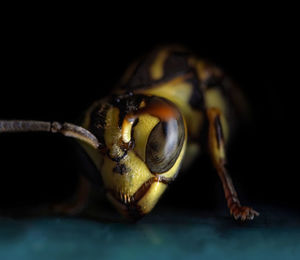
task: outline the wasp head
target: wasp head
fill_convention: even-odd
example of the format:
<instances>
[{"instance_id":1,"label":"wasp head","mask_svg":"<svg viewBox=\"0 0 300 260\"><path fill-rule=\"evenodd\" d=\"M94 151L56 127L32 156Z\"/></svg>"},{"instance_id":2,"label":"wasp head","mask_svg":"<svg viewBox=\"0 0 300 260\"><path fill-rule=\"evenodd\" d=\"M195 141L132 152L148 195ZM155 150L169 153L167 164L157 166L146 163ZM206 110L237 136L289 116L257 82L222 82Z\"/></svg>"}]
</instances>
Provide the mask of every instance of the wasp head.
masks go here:
<instances>
[{"instance_id":1,"label":"wasp head","mask_svg":"<svg viewBox=\"0 0 300 260\"><path fill-rule=\"evenodd\" d=\"M101 162L96 158L101 175L107 192L107 196L114 206L124 215L131 218L138 218L150 212L157 202L169 183L175 178L179 170L184 153L186 144L186 128L184 120L179 111L174 104L165 99L156 96L138 95L127 94L129 95L116 96L99 104L95 105L90 115L89 129L103 144L104 150L103 157Z\"/></svg>"}]
</instances>

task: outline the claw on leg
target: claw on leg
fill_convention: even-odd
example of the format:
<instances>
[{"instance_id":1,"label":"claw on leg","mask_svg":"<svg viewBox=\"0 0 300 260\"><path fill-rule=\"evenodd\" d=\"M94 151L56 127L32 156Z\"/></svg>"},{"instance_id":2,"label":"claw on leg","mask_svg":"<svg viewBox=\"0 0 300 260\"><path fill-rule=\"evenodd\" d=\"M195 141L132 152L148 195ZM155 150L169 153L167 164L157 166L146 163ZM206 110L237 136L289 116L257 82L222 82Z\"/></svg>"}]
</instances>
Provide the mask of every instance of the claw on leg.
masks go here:
<instances>
[{"instance_id":1,"label":"claw on leg","mask_svg":"<svg viewBox=\"0 0 300 260\"><path fill-rule=\"evenodd\" d=\"M253 220L255 216L259 216L259 213L252 208L247 206L242 206L236 203L234 203L229 207L230 211L230 213L234 218L236 220L240 219L241 221L252 220Z\"/></svg>"}]
</instances>

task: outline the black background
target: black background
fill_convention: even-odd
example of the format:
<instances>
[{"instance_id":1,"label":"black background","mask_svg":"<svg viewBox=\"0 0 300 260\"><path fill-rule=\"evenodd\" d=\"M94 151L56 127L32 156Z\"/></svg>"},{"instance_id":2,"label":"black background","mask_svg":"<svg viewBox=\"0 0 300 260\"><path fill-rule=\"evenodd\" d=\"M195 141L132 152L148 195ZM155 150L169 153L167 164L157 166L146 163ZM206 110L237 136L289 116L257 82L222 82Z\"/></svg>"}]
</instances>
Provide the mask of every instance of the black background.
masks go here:
<instances>
[{"instance_id":1,"label":"black background","mask_svg":"<svg viewBox=\"0 0 300 260\"><path fill-rule=\"evenodd\" d=\"M243 12L236 18L226 14L221 17L214 12L206 18L200 18L202 13L168 16L158 21L153 13L142 20L142 15L129 19L130 15L102 17L103 9L101 14L86 18L78 14L71 18L63 14L59 16L41 14L37 17L26 16L20 19L13 16L4 20L1 35L1 88L0 119L24 119L51 120L75 122L84 110L94 101L108 94L110 89L116 84L126 68L135 58L159 44L177 43L185 45L199 55L209 59L224 69L241 87L248 99L253 111L253 124L238 135L230 150L229 157L229 168L235 184L243 202L256 206L262 212L264 205L283 206L299 209L297 154L297 117L291 98L296 96L296 83L293 71L294 66L293 31L288 23L284 23L280 13L270 16L265 13L258 15L254 12L244 18ZM44 202L60 200L71 193L75 186L77 173L84 170L86 164L79 159L77 145L74 141L57 136L49 136L45 134L2 134L0 138L1 181L0 186L0 207L5 208L27 205L37 205ZM219 205L225 205L221 185L215 172L210 167L206 157L198 160L188 174L179 177L162 199L162 204L191 208L213 208Z\"/></svg>"}]
</instances>

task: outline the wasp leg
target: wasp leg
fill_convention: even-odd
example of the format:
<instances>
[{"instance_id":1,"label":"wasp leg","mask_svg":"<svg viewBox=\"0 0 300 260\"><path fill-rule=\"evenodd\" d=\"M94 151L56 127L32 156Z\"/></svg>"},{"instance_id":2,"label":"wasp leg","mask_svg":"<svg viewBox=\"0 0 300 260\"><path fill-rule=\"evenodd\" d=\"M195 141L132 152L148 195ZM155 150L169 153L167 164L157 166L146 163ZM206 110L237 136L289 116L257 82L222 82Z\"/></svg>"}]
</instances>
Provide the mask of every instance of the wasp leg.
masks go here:
<instances>
[{"instance_id":1,"label":"wasp leg","mask_svg":"<svg viewBox=\"0 0 300 260\"><path fill-rule=\"evenodd\" d=\"M88 203L90 193L91 189L91 186L89 182L85 177L81 176L79 178L79 183L74 195L70 201L62 202L64 203L55 204L50 207L50 211L56 214L68 215L73 216L78 214L84 210Z\"/></svg>"},{"instance_id":2,"label":"wasp leg","mask_svg":"<svg viewBox=\"0 0 300 260\"><path fill-rule=\"evenodd\" d=\"M208 136L208 143L210 155L214 166L217 171L222 183L225 195L227 201L227 205L230 211L230 214L236 219L240 219L243 221L250 220L259 215L259 213L250 207L245 206L241 206L238 196L231 179L225 167L226 162L225 149L225 145L221 121L221 111L216 108L210 108L206 110L209 123Z\"/></svg>"}]
</instances>

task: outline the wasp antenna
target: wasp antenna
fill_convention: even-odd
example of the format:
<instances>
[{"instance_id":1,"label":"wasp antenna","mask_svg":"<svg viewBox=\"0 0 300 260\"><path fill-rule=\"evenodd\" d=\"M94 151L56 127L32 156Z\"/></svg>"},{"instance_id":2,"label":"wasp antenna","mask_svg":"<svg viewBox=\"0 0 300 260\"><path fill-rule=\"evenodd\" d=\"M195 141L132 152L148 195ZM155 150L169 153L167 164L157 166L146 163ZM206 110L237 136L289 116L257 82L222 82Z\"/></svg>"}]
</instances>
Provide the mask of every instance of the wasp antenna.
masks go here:
<instances>
[{"instance_id":1,"label":"wasp antenna","mask_svg":"<svg viewBox=\"0 0 300 260\"><path fill-rule=\"evenodd\" d=\"M22 120L0 120L0 133L24 132L42 132L59 133L65 136L75 138L85 142L91 145L96 149L100 147L100 144L98 140L91 132L84 128L80 126L69 123L49 122L42 121Z\"/></svg>"}]
</instances>

